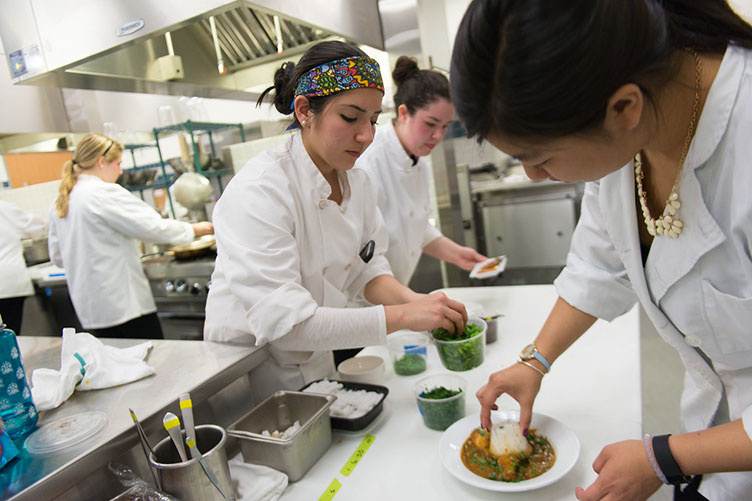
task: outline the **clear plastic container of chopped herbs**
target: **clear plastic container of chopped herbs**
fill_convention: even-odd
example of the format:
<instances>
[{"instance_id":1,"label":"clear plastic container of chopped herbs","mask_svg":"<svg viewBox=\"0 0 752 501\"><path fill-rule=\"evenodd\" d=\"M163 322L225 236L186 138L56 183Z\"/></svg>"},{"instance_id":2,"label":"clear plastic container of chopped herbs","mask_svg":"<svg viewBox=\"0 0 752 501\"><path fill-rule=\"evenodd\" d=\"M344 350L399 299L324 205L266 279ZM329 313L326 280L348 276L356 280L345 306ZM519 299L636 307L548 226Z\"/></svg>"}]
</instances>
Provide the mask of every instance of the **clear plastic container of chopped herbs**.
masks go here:
<instances>
[{"instance_id":1,"label":"clear plastic container of chopped herbs","mask_svg":"<svg viewBox=\"0 0 752 501\"><path fill-rule=\"evenodd\" d=\"M484 362L485 348L485 337L487 325L483 319L476 317L470 317L462 333L456 334L443 329L435 329L432 333L440 359L445 368L452 371L465 371L479 366Z\"/></svg>"},{"instance_id":2,"label":"clear plastic container of chopped herbs","mask_svg":"<svg viewBox=\"0 0 752 501\"><path fill-rule=\"evenodd\" d=\"M434 430L443 431L456 421L464 417L465 411L466 380L456 375L450 374L439 374L425 377L416 383L414 391L418 407L425 425L429 428Z\"/></svg>"},{"instance_id":3,"label":"clear plastic container of chopped herbs","mask_svg":"<svg viewBox=\"0 0 752 501\"><path fill-rule=\"evenodd\" d=\"M424 372L427 366L427 346L429 339L425 334L409 331L405 331L392 334L388 336L387 341L393 364L393 369L396 374L405 376L418 374Z\"/></svg>"}]
</instances>

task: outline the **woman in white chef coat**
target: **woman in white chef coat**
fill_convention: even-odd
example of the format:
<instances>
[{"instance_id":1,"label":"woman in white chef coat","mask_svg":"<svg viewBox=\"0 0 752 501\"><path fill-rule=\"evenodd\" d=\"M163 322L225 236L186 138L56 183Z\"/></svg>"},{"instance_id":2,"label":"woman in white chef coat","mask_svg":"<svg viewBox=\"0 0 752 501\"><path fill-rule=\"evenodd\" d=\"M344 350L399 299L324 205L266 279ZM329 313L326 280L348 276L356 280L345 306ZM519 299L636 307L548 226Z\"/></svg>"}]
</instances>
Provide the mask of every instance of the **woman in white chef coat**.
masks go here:
<instances>
[{"instance_id":1,"label":"woman in white chef coat","mask_svg":"<svg viewBox=\"0 0 752 501\"><path fill-rule=\"evenodd\" d=\"M593 485L576 488L579 500L645 500L664 483L674 484L677 499L748 500L752 491L752 203L752 140L752 29L722 0L650 0L549 2L540 10L537 2L474 0L464 16L455 42L450 76L455 105L470 134L487 139L499 149L521 159L527 174L537 180L587 181L582 209L565 268L555 282L559 298L537 337L521 352L519 362L492 375L477 395L482 405L481 423L488 428L497 397L506 392L520 402L522 430L529 426L534 400L551 364L599 318L611 320L640 302L663 339L677 350L686 368L681 414L684 433L619 442L605 447L592 464L598 476ZM619 353L593 353L593 357L617 357ZM621 375L592 374L598 378Z\"/></svg>"},{"instance_id":2,"label":"woman in white chef coat","mask_svg":"<svg viewBox=\"0 0 752 501\"><path fill-rule=\"evenodd\" d=\"M26 297L33 295L34 291L27 269L23 254L21 238L35 236L46 231L45 223L41 218L29 212L23 210L15 204L0 200L0 316L5 324L17 334L21 334L23 307Z\"/></svg>"},{"instance_id":3,"label":"woman in white chef coat","mask_svg":"<svg viewBox=\"0 0 752 501\"><path fill-rule=\"evenodd\" d=\"M378 189L378 204L389 232L389 245L386 255L395 278L407 286L423 253L454 264L465 270L470 270L477 263L488 259L471 248L462 246L443 235L429 220L431 211L430 198L430 167L424 159L443 139L454 116L454 109L450 100L449 83L444 74L431 70L419 70L416 60L402 55L396 62L392 77L397 87L394 101L397 113L396 118L377 128L373 143L356 163L356 167L366 170Z\"/></svg>"},{"instance_id":4,"label":"woman in white chef coat","mask_svg":"<svg viewBox=\"0 0 752 501\"><path fill-rule=\"evenodd\" d=\"M279 389L300 389L305 383L334 374L331 350L386 343L386 334L402 328L421 330L442 326L451 330L462 327L467 317L463 306L441 294L419 295L395 280L384 255L389 239L376 204L376 195L366 173L351 167L372 141L383 94L383 85L377 62L355 46L339 42L322 42L308 49L297 64L285 62L274 76L274 105L282 114L292 114L294 131L286 141L250 160L228 185L214 210L218 254L206 308L205 340L268 346L270 357L251 374L256 401ZM376 306L346 309L349 299L363 297Z\"/></svg>"},{"instance_id":5,"label":"woman in white chef coat","mask_svg":"<svg viewBox=\"0 0 752 501\"><path fill-rule=\"evenodd\" d=\"M101 134L91 133L83 137L76 147L72 160L65 162L58 196L50 210L49 223L49 249L52 262L65 269L68 289L76 313L83 327L98 337L163 338L150 288L142 268L136 241L159 243L182 244L192 241L196 236L213 233L212 223L204 222L194 224L163 218L150 206L115 182L120 175L123 145Z\"/></svg>"}]
</instances>

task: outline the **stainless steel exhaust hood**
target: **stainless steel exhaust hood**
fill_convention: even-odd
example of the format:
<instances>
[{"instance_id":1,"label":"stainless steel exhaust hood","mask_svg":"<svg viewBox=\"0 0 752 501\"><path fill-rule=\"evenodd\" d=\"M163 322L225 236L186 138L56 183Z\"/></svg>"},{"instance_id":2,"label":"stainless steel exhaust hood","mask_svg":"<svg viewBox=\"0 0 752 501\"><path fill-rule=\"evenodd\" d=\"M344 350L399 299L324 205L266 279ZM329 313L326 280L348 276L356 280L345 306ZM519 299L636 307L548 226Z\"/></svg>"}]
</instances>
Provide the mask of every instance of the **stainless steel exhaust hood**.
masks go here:
<instances>
[{"instance_id":1,"label":"stainless steel exhaust hood","mask_svg":"<svg viewBox=\"0 0 752 501\"><path fill-rule=\"evenodd\" d=\"M252 100L258 96L251 88L270 80L272 66L301 53L311 44L322 39L338 38L383 49L383 40L377 0L259 0L249 1L204 0L23 0L3 2L0 31L13 83L72 88ZM219 73L213 31L227 72L223 75ZM166 39L165 33L170 33L171 45ZM169 57L172 44L175 57Z\"/></svg>"}]
</instances>

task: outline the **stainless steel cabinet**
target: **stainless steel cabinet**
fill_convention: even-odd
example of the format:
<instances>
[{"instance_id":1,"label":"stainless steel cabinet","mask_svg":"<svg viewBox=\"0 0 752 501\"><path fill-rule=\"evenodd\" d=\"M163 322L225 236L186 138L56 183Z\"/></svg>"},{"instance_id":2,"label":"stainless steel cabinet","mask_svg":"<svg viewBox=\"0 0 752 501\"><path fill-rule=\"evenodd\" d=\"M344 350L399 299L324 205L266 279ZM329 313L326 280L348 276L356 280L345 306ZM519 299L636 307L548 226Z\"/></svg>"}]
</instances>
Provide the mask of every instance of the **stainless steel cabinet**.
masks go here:
<instances>
[{"instance_id":1,"label":"stainless steel cabinet","mask_svg":"<svg viewBox=\"0 0 752 501\"><path fill-rule=\"evenodd\" d=\"M481 219L482 231L486 252L488 256L504 255L508 256L508 268L527 268L560 267L564 266L577 216L576 206L578 202L577 189L575 185L559 185L537 190L533 188L518 190L507 190L481 196L478 202L478 212Z\"/></svg>"}]
</instances>

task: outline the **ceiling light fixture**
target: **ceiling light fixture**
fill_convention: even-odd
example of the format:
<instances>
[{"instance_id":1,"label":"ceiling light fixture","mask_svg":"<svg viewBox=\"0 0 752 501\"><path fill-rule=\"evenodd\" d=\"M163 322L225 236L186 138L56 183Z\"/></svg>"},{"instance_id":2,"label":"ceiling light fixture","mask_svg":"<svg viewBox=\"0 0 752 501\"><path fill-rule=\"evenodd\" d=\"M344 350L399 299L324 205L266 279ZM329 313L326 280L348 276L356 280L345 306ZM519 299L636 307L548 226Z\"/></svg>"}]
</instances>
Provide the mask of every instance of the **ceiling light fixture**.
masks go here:
<instances>
[{"instance_id":1,"label":"ceiling light fixture","mask_svg":"<svg viewBox=\"0 0 752 501\"><path fill-rule=\"evenodd\" d=\"M214 16L210 16L209 19L212 37L217 58L218 67L218 71L220 75L225 75L227 72L227 68L224 64L218 38L215 20Z\"/></svg>"}]
</instances>

